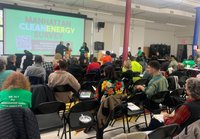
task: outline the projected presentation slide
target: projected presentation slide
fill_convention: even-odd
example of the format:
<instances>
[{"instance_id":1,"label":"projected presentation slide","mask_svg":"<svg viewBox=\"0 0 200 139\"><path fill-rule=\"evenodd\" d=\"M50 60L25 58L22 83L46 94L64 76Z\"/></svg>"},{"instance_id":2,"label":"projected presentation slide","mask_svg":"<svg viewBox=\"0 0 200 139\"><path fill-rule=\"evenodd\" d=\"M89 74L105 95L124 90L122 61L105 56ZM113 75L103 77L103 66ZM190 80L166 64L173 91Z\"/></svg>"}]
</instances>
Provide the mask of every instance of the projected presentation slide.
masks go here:
<instances>
[{"instance_id":1,"label":"projected presentation slide","mask_svg":"<svg viewBox=\"0 0 200 139\"><path fill-rule=\"evenodd\" d=\"M8 9L4 9L4 37L5 35L4 42L4 53L7 54L23 53L24 50L30 50L33 54L48 55L54 55L55 51L56 45L58 45L60 41L63 41L65 46L67 42L70 43L72 50L72 54L79 54L79 49L84 41L84 18L76 18L72 17L41 13L24 11L18 10Z\"/></svg>"}]
</instances>

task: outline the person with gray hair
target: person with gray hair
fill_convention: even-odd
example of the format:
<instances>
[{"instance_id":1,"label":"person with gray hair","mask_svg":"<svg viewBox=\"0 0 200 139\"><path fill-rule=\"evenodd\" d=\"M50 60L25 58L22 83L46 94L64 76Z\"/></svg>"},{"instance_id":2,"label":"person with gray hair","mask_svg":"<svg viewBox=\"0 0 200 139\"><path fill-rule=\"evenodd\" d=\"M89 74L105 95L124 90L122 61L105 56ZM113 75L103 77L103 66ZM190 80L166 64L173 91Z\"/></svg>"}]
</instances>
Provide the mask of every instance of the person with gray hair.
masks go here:
<instances>
[{"instance_id":1,"label":"person with gray hair","mask_svg":"<svg viewBox=\"0 0 200 139\"><path fill-rule=\"evenodd\" d=\"M0 58L0 91L2 86L2 85L7 78L13 71L11 70L5 70L6 68L6 61L2 58Z\"/></svg>"}]
</instances>

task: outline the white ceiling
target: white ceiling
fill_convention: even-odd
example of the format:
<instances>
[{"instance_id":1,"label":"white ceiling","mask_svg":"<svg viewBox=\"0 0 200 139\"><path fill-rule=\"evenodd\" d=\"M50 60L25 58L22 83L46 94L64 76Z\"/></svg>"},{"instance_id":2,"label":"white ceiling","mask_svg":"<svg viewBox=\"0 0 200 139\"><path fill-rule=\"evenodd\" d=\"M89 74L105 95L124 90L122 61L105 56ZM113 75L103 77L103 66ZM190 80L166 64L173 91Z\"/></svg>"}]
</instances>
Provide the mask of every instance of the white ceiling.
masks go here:
<instances>
[{"instance_id":1,"label":"white ceiling","mask_svg":"<svg viewBox=\"0 0 200 139\"><path fill-rule=\"evenodd\" d=\"M196 6L200 6L200 0L132 0L132 17L134 18L154 21L158 23L168 23L180 25L189 26L194 24L195 12L195 8ZM70 9L75 11L80 12L80 9L84 9L90 11L94 13L96 12L97 14L101 12L107 13L118 16L124 16L125 12L125 4L126 0L0 0L0 2L13 4L14 3L23 4L31 6L36 7L37 4L41 6L50 8L55 9L53 8L58 7L64 9Z\"/></svg>"}]
</instances>

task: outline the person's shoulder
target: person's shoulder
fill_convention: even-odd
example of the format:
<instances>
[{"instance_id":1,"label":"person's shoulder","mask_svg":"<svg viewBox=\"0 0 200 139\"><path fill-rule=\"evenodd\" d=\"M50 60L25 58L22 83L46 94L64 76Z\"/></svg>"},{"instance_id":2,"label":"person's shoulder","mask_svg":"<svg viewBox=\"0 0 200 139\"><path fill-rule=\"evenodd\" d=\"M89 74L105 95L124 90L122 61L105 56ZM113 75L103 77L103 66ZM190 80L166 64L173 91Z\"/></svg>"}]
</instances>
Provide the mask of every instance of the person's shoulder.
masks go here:
<instances>
[{"instance_id":1,"label":"person's shoulder","mask_svg":"<svg viewBox=\"0 0 200 139\"><path fill-rule=\"evenodd\" d=\"M5 70L4 73L9 74L13 73L15 71L11 70Z\"/></svg>"},{"instance_id":2,"label":"person's shoulder","mask_svg":"<svg viewBox=\"0 0 200 139\"><path fill-rule=\"evenodd\" d=\"M30 91L22 89L19 89L17 90L23 93L26 93L28 95L32 95L32 93Z\"/></svg>"}]
</instances>

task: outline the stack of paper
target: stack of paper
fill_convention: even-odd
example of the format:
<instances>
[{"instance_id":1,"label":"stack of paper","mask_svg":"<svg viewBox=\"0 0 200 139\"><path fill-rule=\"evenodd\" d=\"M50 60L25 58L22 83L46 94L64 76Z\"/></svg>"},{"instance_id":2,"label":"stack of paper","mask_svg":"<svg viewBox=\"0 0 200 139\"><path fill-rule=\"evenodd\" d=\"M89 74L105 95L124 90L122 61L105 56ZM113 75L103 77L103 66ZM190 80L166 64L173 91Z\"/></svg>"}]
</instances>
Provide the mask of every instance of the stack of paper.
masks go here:
<instances>
[{"instance_id":1,"label":"stack of paper","mask_svg":"<svg viewBox=\"0 0 200 139\"><path fill-rule=\"evenodd\" d=\"M140 108L134 104L132 103L128 103L128 107L127 105L128 109L130 109L132 111L140 110Z\"/></svg>"}]
</instances>

